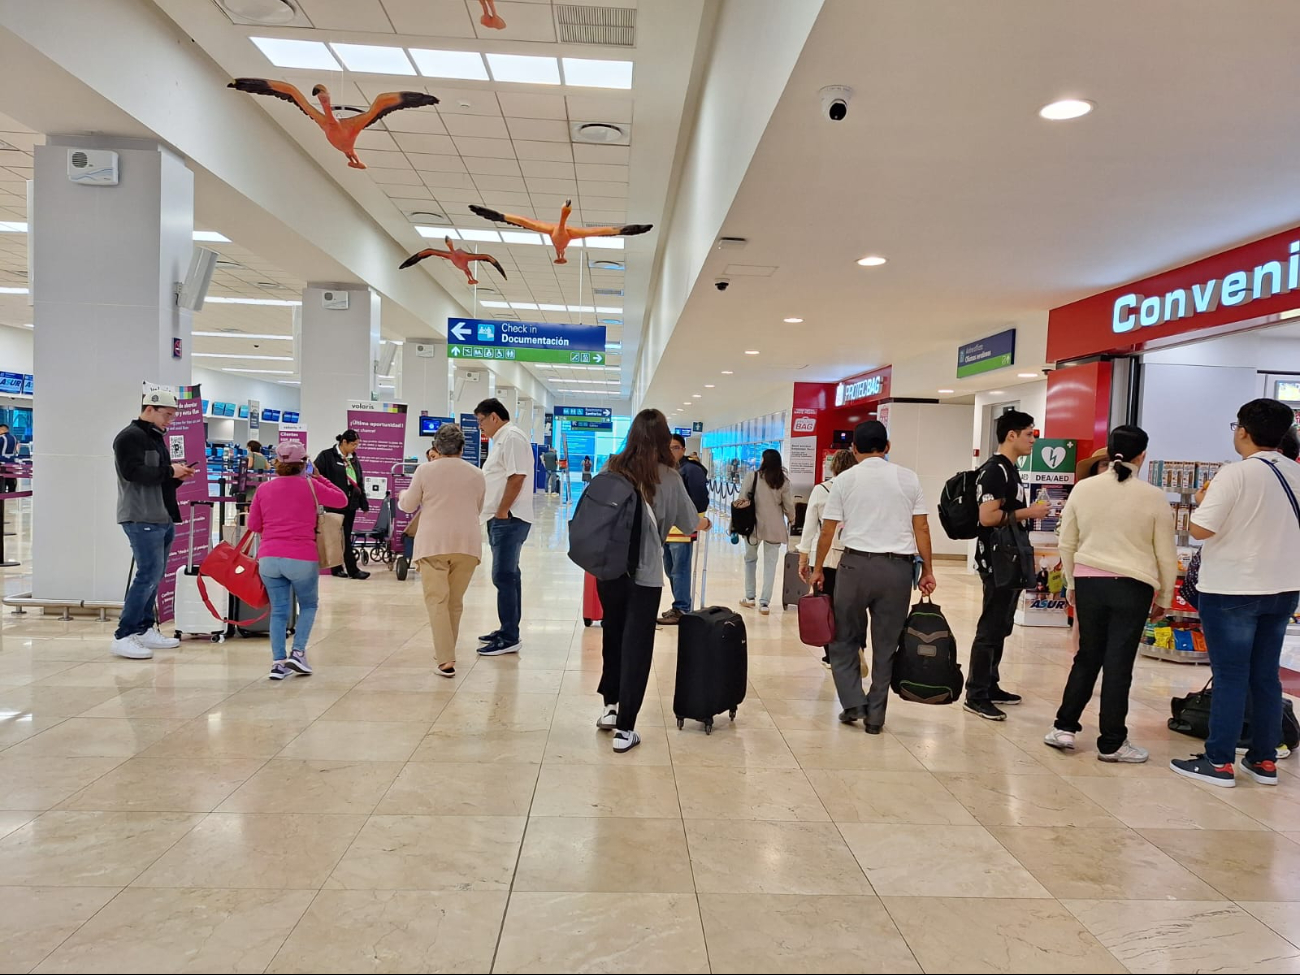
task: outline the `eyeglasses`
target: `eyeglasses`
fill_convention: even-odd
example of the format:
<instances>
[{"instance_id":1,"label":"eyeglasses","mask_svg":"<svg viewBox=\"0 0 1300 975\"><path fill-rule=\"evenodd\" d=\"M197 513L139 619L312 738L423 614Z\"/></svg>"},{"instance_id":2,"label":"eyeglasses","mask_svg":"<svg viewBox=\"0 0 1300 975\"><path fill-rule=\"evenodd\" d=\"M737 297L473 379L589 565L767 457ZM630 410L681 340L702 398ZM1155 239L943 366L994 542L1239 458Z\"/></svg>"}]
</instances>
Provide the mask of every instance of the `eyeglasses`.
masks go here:
<instances>
[{"instance_id":1,"label":"eyeglasses","mask_svg":"<svg viewBox=\"0 0 1300 975\"><path fill-rule=\"evenodd\" d=\"M1229 427L1231 431L1235 432L1240 428L1240 423L1236 421L1229 422Z\"/></svg>"}]
</instances>

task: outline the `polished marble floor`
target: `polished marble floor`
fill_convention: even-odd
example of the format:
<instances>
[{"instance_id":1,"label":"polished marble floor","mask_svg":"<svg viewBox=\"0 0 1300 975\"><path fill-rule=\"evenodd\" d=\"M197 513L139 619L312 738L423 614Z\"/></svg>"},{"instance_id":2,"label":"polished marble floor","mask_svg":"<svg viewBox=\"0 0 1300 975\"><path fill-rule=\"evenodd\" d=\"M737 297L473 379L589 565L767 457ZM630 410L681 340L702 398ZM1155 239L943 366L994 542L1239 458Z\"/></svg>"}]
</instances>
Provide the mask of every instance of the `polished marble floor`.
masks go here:
<instances>
[{"instance_id":1,"label":"polished marble floor","mask_svg":"<svg viewBox=\"0 0 1300 975\"><path fill-rule=\"evenodd\" d=\"M1065 632L1018 630L1009 648L1003 683L1027 696L1005 724L989 724L957 710L892 702L885 736L838 726L832 682L813 651L799 645L793 612L750 617L750 689L734 726L724 719L712 736L672 721L675 631L661 631L639 749L620 757L594 728L600 635L579 620L580 577L563 555L561 520L551 499L525 551L525 653L475 661L472 636L492 628L492 589L483 570L471 588L458 678L437 678L417 580L401 583L381 568L369 582L324 581L323 607L310 648L316 676L269 683L266 642L192 643L143 663L108 655L109 625L5 615L0 633L0 971L57 972L1300 972L1300 767L1284 761L1281 787L1215 790L1171 775L1164 765L1194 744L1165 730L1168 700L1206 679L1194 668L1141 661L1134 684L1131 732L1153 755L1147 767L1102 765L1090 744L1067 756L1042 745L1070 660ZM967 641L979 600L975 582L956 566L943 568L937 599ZM736 603L741 554L715 536L709 601Z\"/></svg>"}]
</instances>

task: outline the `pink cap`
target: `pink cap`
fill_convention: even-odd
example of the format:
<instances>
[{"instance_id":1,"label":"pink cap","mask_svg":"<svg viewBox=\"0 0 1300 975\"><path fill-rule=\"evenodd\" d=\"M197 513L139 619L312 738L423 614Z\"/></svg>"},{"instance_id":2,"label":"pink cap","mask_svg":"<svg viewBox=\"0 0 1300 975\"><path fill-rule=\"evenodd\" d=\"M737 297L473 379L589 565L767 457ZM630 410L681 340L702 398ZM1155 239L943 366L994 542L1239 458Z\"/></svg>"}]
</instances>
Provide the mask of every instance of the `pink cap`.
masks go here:
<instances>
[{"instance_id":1,"label":"pink cap","mask_svg":"<svg viewBox=\"0 0 1300 975\"><path fill-rule=\"evenodd\" d=\"M301 463L307 461L307 452L304 446L295 440L278 443L275 450L277 460L286 463Z\"/></svg>"}]
</instances>

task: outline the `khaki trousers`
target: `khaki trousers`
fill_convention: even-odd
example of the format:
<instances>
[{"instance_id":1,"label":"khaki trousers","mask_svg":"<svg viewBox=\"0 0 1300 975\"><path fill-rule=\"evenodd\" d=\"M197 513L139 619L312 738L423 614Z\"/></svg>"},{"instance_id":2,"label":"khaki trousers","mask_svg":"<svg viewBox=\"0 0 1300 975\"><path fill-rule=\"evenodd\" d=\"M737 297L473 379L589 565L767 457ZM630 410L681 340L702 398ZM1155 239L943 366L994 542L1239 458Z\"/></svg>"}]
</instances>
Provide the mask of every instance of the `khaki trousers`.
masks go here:
<instances>
[{"instance_id":1,"label":"khaki trousers","mask_svg":"<svg viewBox=\"0 0 1300 975\"><path fill-rule=\"evenodd\" d=\"M480 560L464 553L421 558L418 563L426 607L429 616L437 662L439 666L454 662L464 595Z\"/></svg>"}]
</instances>

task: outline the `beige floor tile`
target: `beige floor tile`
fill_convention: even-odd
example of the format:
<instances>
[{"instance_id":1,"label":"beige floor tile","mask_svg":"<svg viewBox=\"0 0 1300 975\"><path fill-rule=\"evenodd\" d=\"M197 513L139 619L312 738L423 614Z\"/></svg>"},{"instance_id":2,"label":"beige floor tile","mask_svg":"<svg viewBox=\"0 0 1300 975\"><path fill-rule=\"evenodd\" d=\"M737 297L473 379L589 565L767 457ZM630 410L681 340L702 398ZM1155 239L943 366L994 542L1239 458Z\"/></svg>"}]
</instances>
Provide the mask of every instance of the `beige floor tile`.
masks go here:
<instances>
[{"instance_id":1,"label":"beige floor tile","mask_svg":"<svg viewBox=\"0 0 1300 975\"><path fill-rule=\"evenodd\" d=\"M78 715L118 695L118 689L110 687L63 687L32 684L20 687L0 688L0 713L31 714L41 718L50 717L70 717Z\"/></svg>"},{"instance_id":2,"label":"beige floor tile","mask_svg":"<svg viewBox=\"0 0 1300 975\"><path fill-rule=\"evenodd\" d=\"M274 973L315 973L325 972L380 973L420 972L433 973L485 972L490 970L506 904L506 893L473 891L324 890L320 892L266 971Z\"/></svg>"},{"instance_id":3,"label":"beige floor tile","mask_svg":"<svg viewBox=\"0 0 1300 975\"><path fill-rule=\"evenodd\" d=\"M232 690L226 687L216 688L177 687L170 685L146 685L128 688L117 696L84 712L83 717L101 719L170 719L177 722L187 721L219 705L231 696Z\"/></svg>"},{"instance_id":4,"label":"beige floor tile","mask_svg":"<svg viewBox=\"0 0 1300 975\"><path fill-rule=\"evenodd\" d=\"M380 691L362 690L353 688L321 716L324 721L423 722L427 725L432 723L452 698L446 695L404 691Z\"/></svg>"},{"instance_id":5,"label":"beige floor tile","mask_svg":"<svg viewBox=\"0 0 1300 975\"><path fill-rule=\"evenodd\" d=\"M203 816L179 813L50 811L0 840L0 875L8 884L30 886L122 886L129 883L201 821Z\"/></svg>"},{"instance_id":6,"label":"beige floor tile","mask_svg":"<svg viewBox=\"0 0 1300 975\"><path fill-rule=\"evenodd\" d=\"M254 685L227 698L207 712L219 716L226 720L281 720L314 721L337 702L349 689L344 686L332 686L305 682L295 689L291 681L279 682L266 681Z\"/></svg>"},{"instance_id":7,"label":"beige floor tile","mask_svg":"<svg viewBox=\"0 0 1300 975\"><path fill-rule=\"evenodd\" d=\"M217 890L162 890L127 888L37 967L41 973L70 973L90 971L205 973L217 972L262 973L311 901L312 891Z\"/></svg>"},{"instance_id":8,"label":"beige floor tile","mask_svg":"<svg viewBox=\"0 0 1300 975\"><path fill-rule=\"evenodd\" d=\"M862 730L861 725L842 725L837 722L833 727L820 731L791 731L782 733L800 766L806 769L847 769L893 771L922 771L924 766L892 735L868 736Z\"/></svg>"},{"instance_id":9,"label":"beige floor tile","mask_svg":"<svg viewBox=\"0 0 1300 975\"><path fill-rule=\"evenodd\" d=\"M748 728L725 721L716 725L712 734L704 734L697 724L693 729L689 721L684 729L670 729L668 740L674 766L713 767L798 768L798 763L780 731Z\"/></svg>"},{"instance_id":10,"label":"beige floor tile","mask_svg":"<svg viewBox=\"0 0 1300 975\"><path fill-rule=\"evenodd\" d=\"M943 825L974 826L977 821L929 771L880 771L845 769L817 769L808 771L808 779L831 818L838 822L906 823L921 825Z\"/></svg>"},{"instance_id":11,"label":"beige floor tile","mask_svg":"<svg viewBox=\"0 0 1300 975\"><path fill-rule=\"evenodd\" d=\"M0 752L19 742L24 741L52 727L67 719L60 716L51 716L37 717L29 713L0 710Z\"/></svg>"},{"instance_id":12,"label":"beige floor tile","mask_svg":"<svg viewBox=\"0 0 1300 975\"><path fill-rule=\"evenodd\" d=\"M520 731L498 728L454 730L441 730L435 725L434 729L422 739L410 758L412 762L448 763L541 764L547 747L548 730Z\"/></svg>"},{"instance_id":13,"label":"beige floor tile","mask_svg":"<svg viewBox=\"0 0 1300 975\"><path fill-rule=\"evenodd\" d=\"M1062 779L1055 776L996 773L942 775L943 785L985 826L1025 826L1118 827L1121 823Z\"/></svg>"},{"instance_id":14,"label":"beige floor tile","mask_svg":"<svg viewBox=\"0 0 1300 975\"><path fill-rule=\"evenodd\" d=\"M48 730L10 747L5 754L14 757L112 757L127 758L137 754L180 726L182 721L168 719L69 718Z\"/></svg>"},{"instance_id":15,"label":"beige floor tile","mask_svg":"<svg viewBox=\"0 0 1300 975\"><path fill-rule=\"evenodd\" d=\"M954 898L886 897L884 903L926 973L1014 973L1028 975L1067 973L1123 973L1127 969L1065 908L1054 900Z\"/></svg>"},{"instance_id":16,"label":"beige floor tile","mask_svg":"<svg viewBox=\"0 0 1300 975\"><path fill-rule=\"evenodd\" d=\"M483 659L459 682L462 690L475 694L501 694L506 693L529 694L559 694L565 673L561 663L551 670L525 669L509 663L504 658Z\"/></svg>"},{"instance_id":17,"label":"beige floor tile","mask_svg":"<svg viewBox=\"0 0 1300 975\"><path fill-rule=\"evenodd\" d=\"M14 811L0 812L0 839L27 824L41 814L39 811Z\"/></svg>"},{"instance_id":18,"label":"beige floor tile","mask_svg":"<svg viewBox=\"0 0 1300 975\"><path fill-rule=\"evenodd\" d=\"M431 722L420 721L404 722L390 721L331 721L322 719L310 725L278 754L277 758L320 760L401 762L409 759L428 731Z\"/></svg>"},{"instance_id":19,"label":"beige floor tile","mask_svg":"<svg viewBox=\"0 0 1300 975\"><path fill-rule=\"evenodd\" d=\"M995 837L1056 898L1126 900L1211 900L1218 896L1217 892L1135 832L1127 829L1002 827L989 829Z\"/></svg>"},{"instance_id":20,"label":"beige floor tile","mask_svg":"<svg viewBox=\"0 0 1300 975\"><path fill-rule=\"evenodd\" d=\"M114 887L10 887L0 887L0 972L24 972L31 969L106 904L118 891Z\"/></svg>"},{"instance_id":21,"label":"beige floor tile","mask_svg":"<svg viewBox=\"0 0 1300 975\"><path fill-rule=\"evenodd\" d=\"M528 764L470 764L410 762L400 772L375 811L379 815L483 816L528 816L539 766Z\"/></svg>"},{"instance_id":22,"label":"beige floor tile","mask_svg":"<svg viewBox=\"0 0 1300 975\"><path fill-rule=\"evenodd\" d=\"M470 890L500 891L509 889L526 820L521 817L487 816L371 816L333 872L327 884L328 888L367 889Z\"/></svg>"},{"instance_id":23,"label":"beige floor tile","mask_svg":"<svg viewBox=\"0 0 1300 975\"><path fill-rule=\"evenodd\" d=\"M154 759L137 757L126 761L61 804L60 808L78 810L211 812L263 764L262 759Z\"/></svg>"},{"instance_id":24,"label":"beige floor tile","mask_svg":"<svg viewBox=\"0 0 1300 975\"><path fill-rule=\"evenodd\" d=\"M1267 827L1227 802L1220 800L1216 794L1192 782L1167 775L1156 780L1118 777L1104 778L1080 776L1066 779L1074 788L1108 811L1127 826L1138 829L1193 829L1260 830ZM1244 788L1236 791L1251 791Z\"/></svg>"},{"instance_id":25,"label":"beige floor tile","mask_svg":"<svg viewBox=\"0 0 1300 975\"><path fill-rule=\"evenodd\" d=\"M790 700L763 697L763 703L776 728L782 732L803 731L824 733L836 727L838 713L842 710L836 700L819 699L809 700Z\"/></svg>"},{"instance_id":26,"label":"beige floor tile","mask_svg":"<svg viewBox=\"0 0 1300 975\"><path fill-rule=\"evenodd\" d=\"M215 813L208 816L136 880L136 887L265 888L315 889L322 885L365 821L363 816L287 814L239 814Z\"/></svg>"},{"instance_id":27,"label":"beige floor tile","mask_svg":"<svg viewBox=\"0 0 1300 975\"><path fill-rule=\"evenodd\" d=\"M673 893L693 891L691 865L681 819L640 819L559 817L551 818L530 818L513 887L517 891L637 893Z\"/></svg>"},{"instance_id":28,"label":"beige floor tile","mask_svg":"<svg viewBox=\"0 0 1300 975\"><path fill-rule=\"evenodd\" d=\"M187 723L141 753L142 758L271 758L301 733L310 720L250 719L232 719L219 714L201 716Z\"/></svg>"},{"instance_id":29,"label":"beige floor tile","mask_svg":"<svg viewBox=\"0 0 1300 975\"><path fill-rule=\"evenodd\" d=\"M1194 972L1246 972L1272 973L1300 970L1300 953L1297 948L1238 906L1221 900L1172 902L1162 901L1071 900L1064 903L1102 944L1133 973Z\"/></svg>"},{"instance_id":30,"label":"beige floor tile","mask_svg":"<svg viewBox=\"0 0 1300 975\"><path fill-rule=\"evenodd\" d=\"M867 823L842 823L839 830L877 893L883 897L970 897L981 898L1014 897L1031 898L1049 896L1047 892L1018 861L982 826L927 826Z\"/></svg>"},{"instance_id":31,"label":"beige floor tile","mask_svg":"<svg viewBox=\"0 0 1300 975\"><path fill-rule=\"evenodd\" d=\"M807 896L764 894L700 894L699 898L712 972L717 973L840 973L918 973L922 970L882 904L875 896Z\"/></svg>"},{"instance_id":32,"label":"beige floor tile","mask_svg":"<svg viewBox=\"0 0 1300 975\"><path fill-rule=\"evenodd\" d=\"M1212 830L1144 829L1138 832L1218 891L1226 898L1239 901L1300 901L1300 846L1280 834L1271 832Z\"/></svg>"},{"instance_id":33,"label":"beige floor tile","mask_svg":"<svg viewBox=\"0 0 1300 975\"><path fill-rule=\"evenodd\" d=\"M681 893L626 893L613 897L596 893L542 893L516 892L511 898L493 971L500 973L600 972L655 973L702 973L710 971L695 896Z\"/></svg>"},{"instance_id":34,"label":"beige floor tile","mask_svg":"<svg viewBox=\"0 0 1300 975\"><path fill-rule=\"evenodd\" d=\"M871 894L871 888L836 827L828 823L746 822L715 820L687 820L686 827L696 887L701 893L813 894L858 895Z\"/></svg>"},{"instance_id":35,"label":"beige floor tile","mask_svg":"<svg viewBox=\"0 0 1300 975\"><path fill-rule=\"evenodd\" d=\"M533 817L609 817L658 819L679 817L678 790L671 768L664 766L610 765L560 765L548 763L542 767L531 811Z\"/></svg>"},{"instance_id":36,"label":"beige floor tile","mask_svg":"<svg viewBox=\"0 0 1300 975\"><path fill-rule=\"evenodd\" d=\"M0 809L31 810L50 808L91 783L123 762L122 758L65 758L32 756L28 757L10 756L8 752L0 753L0 783L4 783L4 788L0 788Z\"/></svg>"},{"instance_id":37,"label":"beige floor tile","mask_svg":"<svg viewBox=\"0 0 1300 975\"><path fill-rule=\"evenodd\" d=\"M1280 831L1291 830L1300 827L1300 780L1288 775L1280 786L1272 788L1251 788L1249 782L1231 790L1205 787L1201 790L1209 794L1212 798L1229 806L1253 820L1257 826L1245 826L1237 828L1252 828L1265 827ZM1234 828L1218 826L1214 828Z\"/></svg>"},{"instance_id":38,"label":"beige floor tile","mask_svg":"<svg viewBox=\"0 0 1300 975\"><path fill-rule=\"evenodd\" d=\"M556 695L547 693L485 692L459 691L435 721L433 731L439 733L478 732L488 730L501 730L519 732L548 731L552 725L558 705ZM483 666L489 665L492 661L482 661Z\"/></svg>"},{"instance_id":39,"label":"beige floor tile","mask_svg":"<svg viewBox=\"0 0 1300 975\"><path fill-rule=\"evenodd\" d=\"M547 739L544 762L548 764L596 764L641 765L668 766L677 760L670 755L669 741L664 728L645 725L638 728L642 743L626 753L614 753L612 746L613 733L596 730L593 719L590 723L553 727Z\"/></svg>"},{"instance_id":40,"label":"beige floor tile","mask_svg":"<svg viewBox=\"0 0 1300 975\"><path fill-rule=\"evenodd\" d=\"M1252 902L1246 901L1239 905L1274 931L1292 944L1300 948L1300 913L1294 904L1285 902Z\"/></svg>"},{"instance_id":41,"label":"beige floor tile","mask_svg":"<svg viewBox=\"0 0 1300 975\"><path fill-rule=\"evenodd\" d=\"M1052 774L1050 770L1029 753L1000 735L973 733L956 737L943 735L917 738L899 736L899 740L918 760L928 770L941 773L958 773L987 769L1009 774ZM970 721L983 720L967 714ZM992 722L981 722L980 729Z\"/></svg>"},{"instance_id":42,"label":"beige floor tile","mask_svg":"<svg viewBox=\"0 0 1300 975\"><path fill-rule=\"evenodd\" d=\"M709 768L678 765L674 769L682 815L688 819L717 819L825 822L830 818L809 781L809 776L799 769L743 768Z\"/></svg>"},{"instance_id":43,"label":"beige floor tile","mask_svg":"<svg viewBox=\"0 0 1300 975\"><path fill-rule=\"evenodd\" d=\"M386 663L375 668L352 689L357 692L396 692L430 694L450 698L457 689L456 684L437 674L427 661L423 666L407 667L390 666ZM471 660L457 665L458 671L467 670Z\"/></svg>"},{"instance_id":44,"label":"beige floor tile","mask_svg":"<svg viewBox=\"0 0 1300 975\"><path fill-rule=\"evenodd\" d=\"M218 807L221 813L272 813L369 814L373 811L402 768L402 763L388 762L275 759L265 763Z\"/></svg>"}]
</instances>

